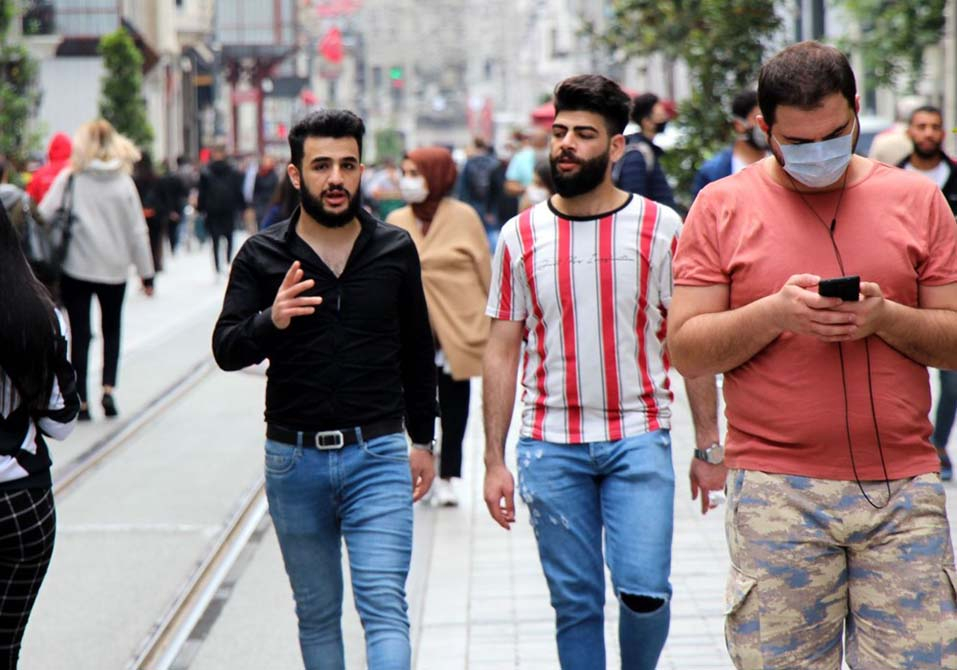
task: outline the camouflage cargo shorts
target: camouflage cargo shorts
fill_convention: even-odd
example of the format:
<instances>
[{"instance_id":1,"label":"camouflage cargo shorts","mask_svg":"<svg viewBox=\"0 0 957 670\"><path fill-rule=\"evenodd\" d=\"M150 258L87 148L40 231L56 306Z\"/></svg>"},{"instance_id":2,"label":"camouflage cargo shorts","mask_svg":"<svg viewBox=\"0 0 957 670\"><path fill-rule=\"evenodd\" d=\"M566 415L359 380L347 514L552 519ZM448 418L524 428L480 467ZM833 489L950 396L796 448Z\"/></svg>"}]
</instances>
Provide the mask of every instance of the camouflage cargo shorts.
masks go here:
<instances>
[{"instance_id":1,"label":"camouflage cargo shorts","mask_svg":"<svg viewBox=\"0 0 957 670\"><path fill-rule=\"evenodd\" d=\"M892 481L890 502L882 509L875 509L863 497L856 483L732 469L728 477L727 535L732 566L726 592L726 643L738 670L839 670L845 646L848 666L854 670L957 670L957 578L942 485L936 473ZM871 499L880 504L888 497L883 482L864 483Z\"/></svg>"}]
</instances>

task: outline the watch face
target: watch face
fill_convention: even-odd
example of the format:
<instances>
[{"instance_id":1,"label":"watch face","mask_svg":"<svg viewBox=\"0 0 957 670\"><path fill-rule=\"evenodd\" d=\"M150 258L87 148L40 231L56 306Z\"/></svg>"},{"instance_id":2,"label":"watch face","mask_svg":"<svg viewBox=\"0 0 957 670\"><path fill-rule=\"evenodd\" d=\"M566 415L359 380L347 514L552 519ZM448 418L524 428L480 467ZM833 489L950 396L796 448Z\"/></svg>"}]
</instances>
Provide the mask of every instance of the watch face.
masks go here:
<instances>
[{"instance_id":1,"label":"watch face","mask_svg":"<svg viewBox=\"0 0 957 670\"><path fill-rule=\"evenodd\" d=\"M724 448L720 445L716 444L707 449L708 458L708 462L715 464L722 463L724 458Z\"/></svg>"}]
</instances>

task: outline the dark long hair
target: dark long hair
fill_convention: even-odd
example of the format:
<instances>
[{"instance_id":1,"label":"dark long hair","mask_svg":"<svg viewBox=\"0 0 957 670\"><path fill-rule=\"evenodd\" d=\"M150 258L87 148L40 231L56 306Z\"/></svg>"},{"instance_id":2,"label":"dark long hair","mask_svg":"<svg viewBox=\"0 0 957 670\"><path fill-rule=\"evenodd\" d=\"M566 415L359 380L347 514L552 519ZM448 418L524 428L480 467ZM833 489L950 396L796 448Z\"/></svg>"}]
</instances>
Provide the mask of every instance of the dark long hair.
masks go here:
<instances>
[{"instance_id":1,"label":"dark long hair","mask_svg":"<svg viewBox=\"0 0 957 670\"><path fill-rule=\"evenodd\" d=\"M31 409L42 410L48 403L54 379L54 353L57 341L57 322L52 302L46 290L33 274L21 250L19 238L8 217L4 208L0 206L0 368L12 381L20 395L22 404Z\"/></svg>"}]
</instances>

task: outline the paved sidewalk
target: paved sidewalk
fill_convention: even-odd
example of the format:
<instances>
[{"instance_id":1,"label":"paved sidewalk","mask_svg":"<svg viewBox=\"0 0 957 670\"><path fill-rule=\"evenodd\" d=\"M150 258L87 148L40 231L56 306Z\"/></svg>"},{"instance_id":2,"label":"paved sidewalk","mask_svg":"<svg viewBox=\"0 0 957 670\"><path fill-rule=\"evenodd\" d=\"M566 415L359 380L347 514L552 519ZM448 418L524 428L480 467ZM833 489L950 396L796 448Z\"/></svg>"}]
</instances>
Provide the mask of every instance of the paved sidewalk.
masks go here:
<instances>
[{"instance_id":1,"label":"paved sidewalk","mask_svg":"<svg viewBox=\"0 0 957 670\"><path fill-rule=\"evenodd\" d=\"M464 503L458 508L433 510L435 519L425 592L420 620L413 624L419 638L414 641L416 670L553 670L558 667L553 615L526 507L518 500L518 522L509 533L492 523L482 499L482 448L480 385L473 385L473 404L466 442L465 472L460 491ZM675 508L675 533L672 580L674 587L670 636L659 665L659 670L732 668L723 644L723 590L728 561L723 530L723 507L703 517L690 499L686 475L691 455L693 434L681 379L673 379L676 395L672 435L677 485ZM617 604L609 583L606 600L606 643L608 668L620 668L617 640ZM513 433L509 440L509 458L513 469L517 421L513 421Z\"/></svg>"}]
</instances>

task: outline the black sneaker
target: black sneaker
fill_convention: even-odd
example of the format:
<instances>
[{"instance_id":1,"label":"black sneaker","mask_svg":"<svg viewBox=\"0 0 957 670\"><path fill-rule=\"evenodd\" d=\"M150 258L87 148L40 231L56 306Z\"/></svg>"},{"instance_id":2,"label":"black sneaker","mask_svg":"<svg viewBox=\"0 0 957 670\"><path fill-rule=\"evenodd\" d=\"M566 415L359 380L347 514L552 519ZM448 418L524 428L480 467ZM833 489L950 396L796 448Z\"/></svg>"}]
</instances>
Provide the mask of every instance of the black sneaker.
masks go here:
<instances>
[{"instance_id":1,"label":"black sneaker","mask_svg":"<svg viewBox=\"0 0 957 670\"><path fill-rule=\"evenodd\" d=\"M106 417L115 417L119 414L113 397L111 393L105 393L102 398L102 406Z\"/></svg>"},{"instance_id":2,"label":"black sneaker","mask_svg":"<svg viewBox=\"0 0 957 670\"><path fill-rule=\"evenodd\" d=\"M91 421L91 416L89 412L88 408L82 406L78 413L77 418L78 421L85 422Z\"/></svg>"}]
</instances>

